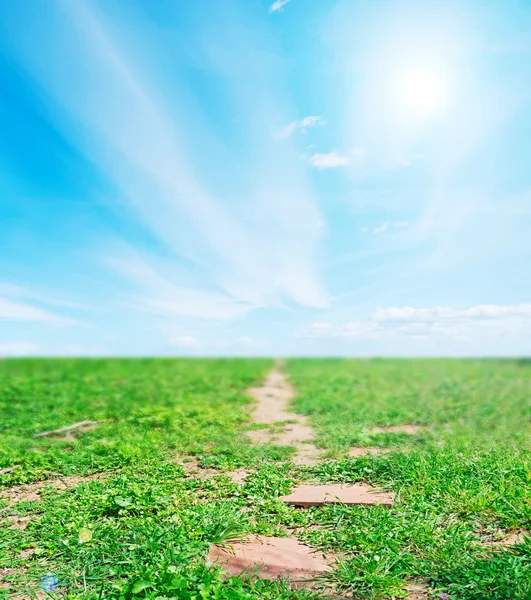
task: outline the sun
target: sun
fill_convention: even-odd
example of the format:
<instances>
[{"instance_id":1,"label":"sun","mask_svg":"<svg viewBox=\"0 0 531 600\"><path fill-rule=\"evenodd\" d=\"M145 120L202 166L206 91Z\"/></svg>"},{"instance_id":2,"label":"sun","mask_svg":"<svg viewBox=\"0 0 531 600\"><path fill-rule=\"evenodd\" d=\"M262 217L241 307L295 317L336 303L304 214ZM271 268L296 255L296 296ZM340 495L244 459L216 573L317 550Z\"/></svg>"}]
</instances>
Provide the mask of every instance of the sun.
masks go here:
<instances>
[{"instance_id":1,"label":"sun","mask_svg":"<svg viewBox=\"0 0 531 600\"><path fill-rule=\"evenodd\" d=\"M426 118L437 114L443 111L448 102L449 96L448 81L445 72L435 67L421 66L400 70L394 78L393 95L398 109L403 113L414 118Z\"/></svg>"}]
</instances>

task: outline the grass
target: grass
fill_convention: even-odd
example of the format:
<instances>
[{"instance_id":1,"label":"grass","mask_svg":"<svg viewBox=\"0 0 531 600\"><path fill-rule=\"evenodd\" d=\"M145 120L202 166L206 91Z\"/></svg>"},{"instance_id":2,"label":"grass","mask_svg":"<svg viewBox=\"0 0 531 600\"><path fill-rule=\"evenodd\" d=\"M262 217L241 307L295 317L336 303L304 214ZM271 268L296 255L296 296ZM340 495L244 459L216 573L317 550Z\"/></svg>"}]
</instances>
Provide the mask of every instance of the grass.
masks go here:
<instances>
[{"instance_id":1,"label":"grass","mask_svg":"<svg viewBox=\"0 0 531 600\"><path fill-rule=\"evenodd\" d=\"M284 583L221 578L220 570L205 561L209 545L249 533L286 536L295 528L299 538L314 547L340 555L330 581L341 596L365 599L405 598L408 582L423 581L434 598L444 592L454 600L529 600L531 596L531 538L509 549L488 544L514 531L531 529L531 411L531 364L517 361L395 361L289 360L286 369L299 394L294 403L295 411L309 416L326 459L312 468L294 468L290 461L291 449L268 446L253 447L247 440L249 399L244 390L255 385L273 365L269 360L21 360L0 362L0 469L20 463L21 467L0 477L0 493L11 493L15 484L56 481L53 472L80 479L66 490L45 487L39 501L0 504L0 575L5 581L0 597L37 596L42 576L50 573L57 577L60 588L50 596L89 599L191 599L319 598L323 594L290 590ZM367 482L396 492L394 508L329 506L300 511L277 500L296 482L314 479L330 482ZM68 441L57 438L34 439L34 434L87 419L100 421L99 427ZM346 453L352 445L390 447L390 454L349 458ZM416 423L429 426L415 434L372 432L373 427ZM202 467L216 470L213 475L197 478L186 476L187 457L193 457ZM242 485L234 484L225 473L242 466L252 472ZM25 530L5 527L26 516L30 519ZM90 540L80 543L80 531L88 529Z\"/></svg>"},{"instance_id":2,"label":"grass","mask_svg":"<svg viewBox=\"0 0 531 600\"><path fill-rule=\"evenodd\" d=\"M337 507L316 510L314 521L330 528L310 531L305 539L318 547L349 552L335 577L344 590L364 598L399 597L405 580L420 580L458 600L522 600L531 598L531 538L511 549L494 549L485 542L516 530L531 528L531 409L531 364L517 361L325 361L293 361L289 366L290 376L300 392L295 404L299 412L309 416L316 432L318 443L334 459L311 470L322 481L366 482L393 490L399 497L392 510ZM386 455L352 458L344 456L353 445L390 447L395 450ZM371 432L374 427L414 423L429 426L414 435Z\"/></svg>"}]
</instances>

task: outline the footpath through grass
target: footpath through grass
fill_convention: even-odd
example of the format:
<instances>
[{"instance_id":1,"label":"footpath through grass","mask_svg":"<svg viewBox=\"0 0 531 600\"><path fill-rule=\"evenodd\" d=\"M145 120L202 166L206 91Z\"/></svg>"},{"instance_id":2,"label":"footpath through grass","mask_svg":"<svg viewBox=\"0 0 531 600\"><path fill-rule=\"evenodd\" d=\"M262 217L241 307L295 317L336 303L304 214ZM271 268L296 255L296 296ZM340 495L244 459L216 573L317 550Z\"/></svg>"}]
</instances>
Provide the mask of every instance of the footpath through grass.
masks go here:
<instances>
[{"instance_id":1,"label":"footpath through grass","mask_svg":"<svg viewBox=\"0 0 531 600\"><path fill-rule=\"evenodd\" d=\"M362 598L390 598L399 595L405 579L423 580L457 600L531 600L531 536L522 543L506 550L502 543L509 533L531 530L531 362L522 361L417 361L381 360L359 361L336 360L300 361L290 362L289 372L299 394L294 403L298 412L310 416L317 435L317 443L334 459L311 470L323 481L357 482L361 480L393 490L399 496L392 510L362 507L332 507L316 510L313 521L330 529L317 528L304 538L315 545L346 553L343 567L335 573L339 582ZM390 454L346 459L345 453L353 446L369 446L395 449ZM427 426L416 434L372 432L373 428L413 423Z\"/></svg>"},{"instance_id":2,"label":"footpath through grass","mask_svg":"<svg viewBox=\"0 0 531 600\"><path fill-rule=\"evenodd\" d=\"M297 537L316 548L337 552L341 558L328 583L344 598L405 598L411 581L424 583L426 597L447 594L453 600L529 600L531 596L531 538L509 549L491 544L512 533L531 529L531 412L531 363L513 361L290 361L286 369L299 394L294 403L296 412L309 415L325 457L318 467L295 468L290 461L291 448L252 445L248 439L250 399L244 394L271 369L272 360L23 360L0 362L0 469L21 465L0 480L0 598L45 597L40 588L42 576L51 574L60 582L51 597L179 600L287 598L320 598L323 593L291 590L285 583L221 578L220 569L204 562L210 544L250 533ZM332 482L367 482L396 492L395 507L333 505L301 511L277 500L295 483L315 479ZM67 438L34 438L34 434L87 419L101 422L96 429ZM415 434L373 433L372 428L414 423L428 426ZM395 449L387 454L354 458L346 456L353 446L376 446ZM16 484L46 485L38 498L23 496ZM252 472L243 484L233 483L225 472L243 467ZM187 457L194 457L205 470L201 477L187 476ZM66 480L72 487L56 489L57 474L87 479Z\"/></svg>"}]
</instances>

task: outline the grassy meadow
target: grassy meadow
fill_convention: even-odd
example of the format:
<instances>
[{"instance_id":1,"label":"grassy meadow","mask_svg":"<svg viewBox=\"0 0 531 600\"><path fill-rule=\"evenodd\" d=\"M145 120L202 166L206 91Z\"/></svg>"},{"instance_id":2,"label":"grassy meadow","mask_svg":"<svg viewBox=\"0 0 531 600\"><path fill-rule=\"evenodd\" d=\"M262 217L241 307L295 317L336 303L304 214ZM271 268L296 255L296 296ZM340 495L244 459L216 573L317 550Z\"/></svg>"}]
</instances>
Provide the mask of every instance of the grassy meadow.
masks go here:
<instances>
[{"instance_id":1,"label":"grassy meadow","mask_svg":"<svg viewBox=\"0 0 531 600\"><path fill-rule=\"evenodd\" d=\"M0 362L0 470L21 465L0 477L0 598L46 597L40 586L43 575L55 576L59 587L48 596L86 599L233 600L341 597L372 600L408 598L407 587L414 583L423 587L422 597L461 600L531 600L531 590L531 509L531 361L389 360L289 360L284 369L297 392L292 410L309 417L324 459L314 467L296 467L290 462L293 448L251 444L246 433L252 426L250 412L253 402L245 390L260 383L273 364L273 360L207 359L86 360L10 360ZM209 545L250 533L297 537L309 545L339 558L322 591L292 590L283 582L222 579L220 568L206 562ZM295 483L317 480L324 482L365 482L395 492L394 507L332 505L301 510L278 501ZM84 420L99 421L98 428L69 436L36 438L35 434ZM350 449L368 446L389 450L379 455L348 457ZM233 483L227 473L244 467L250 474L243 484ZM387 427L409 424L423 426L413 433L384 431ZM42 489L37 499L26 493L30 484ZM517 536L517 544L504 544L510 536Z\"/></svg>"}]
</instances>

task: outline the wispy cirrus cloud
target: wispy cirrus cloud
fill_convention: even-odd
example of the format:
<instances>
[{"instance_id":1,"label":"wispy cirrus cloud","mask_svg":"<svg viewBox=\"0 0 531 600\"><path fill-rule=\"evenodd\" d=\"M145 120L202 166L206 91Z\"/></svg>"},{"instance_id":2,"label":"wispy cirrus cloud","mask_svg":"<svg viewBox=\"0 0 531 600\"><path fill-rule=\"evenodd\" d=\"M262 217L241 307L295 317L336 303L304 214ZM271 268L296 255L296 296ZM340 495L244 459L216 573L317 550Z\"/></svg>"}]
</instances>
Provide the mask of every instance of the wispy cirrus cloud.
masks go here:
<instances>
[{"instance_id":1,"label":"wispy cirrus cloud","mask_svg":"<svg viewBox=\"0 0 531 600\"><path fill-rule=\"evenodd\" d=\"M36 301L41 304L62 308L66 308L85 311L93 310L93 307L83 303L76 302L60 297L57 292L53 293L21 285L8 282L0 282L0 294L10 297Z\"/></svg>"},{"instance_id":2,"label":"wispy cirrus cloud","mask_svg":"<svg viewBox=\"0 0 531 600\"><path fill-rule=\"evenodd\" d=\"M321 217L295 152L287 148L279 152L277 144L263 145L264 134L251 125L257 115L264 124L272 122L271 106L277 113L292 112L282 90L278 91L278 63L254 52L255 36L249 39L244 17L218 13L228 26L196 37L194 51L206 61L209 70L217 70L238 107L254 108L246 131L254 148L264 148L242 169L249 155L235 156L212 132L202 111L173 67L165 72L165 55L147 30L131 39L119 24L126 8L115 9L112 15L100 13L95 5L56 1L37 3L27 26L48 52L36 54L23 26L11 31L14 51L24 67L47 95L50 120L113 188L116 197L106 201L146 230L173 257L199 267L204 276L197 293L183 286L179 278L167 279L162 296L154 298L149 293L141 304L147 308L175 313L235 316L252 307L290 302L310 306L325 306L330 297L318 277L313 257L321 232ZM205 173L205 164L214 164L224 176L223 184L210 185ZM254 144L260 133L262 144ZM53 69L48 56L54 55ZM80 80L79 69L86 73Z\"/></svg>"},{"instance_id":3,"label":"wispy cirrus cloud","mask_svg":"<svg viewBox=\"0 0 531 600\"><path fill-rule=\"evenodd\" d=\"M291 1L292 0L275 0L270 6L269 11L270 15L276 12L281 12L285 9L283 7Z\"/></svg>"},{"instance_id":4,"label":"wispy cirrus cloud","mask_svg":"<svg viewBox=\"0 0 531 600\"><path fill-rule=\"evenodd\" d=\"M58 326L77 325L83 324L81 322L63 314L65 311L60 309L67 309L66 312L92 310L89 306L72 302L67 299L60 298L55 294L48 293L16 283L1 281L0 286L0 320L39 323Z\"/></svg>"},{"instance_id":5,"label":"wispy cirrus cloud","mask_svg":"<svg viewBox=\"0 0 531 600\"><path fill-rule=\"evenodd\" d=\"M240 302L227 295L194 287L187 287L173 283L172 278L161 274L162 268L135 253L118 256L106 256L103 260L116 274L132 284L132 289L124 293L123 300L129 306L156 315L169 318L181 315L203 319L224 320L243 315L256 306L249 303Z\"/></svg>"},{"instance_id":6,"label":"wispy cirrus cloud","mask_svg":"<svg viewBox=\"0 0 531 600\"><path fill-rule=\"evenodd\" d=\"M16 301L4 297L0 297L0 320L10 321L33 322L37 322L59 326L78 324L77 321L64 317L60 316L48 311L30 304Z\"/></svg>"}]
</instances>

